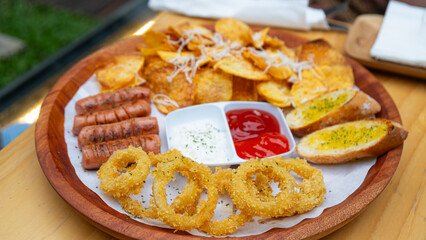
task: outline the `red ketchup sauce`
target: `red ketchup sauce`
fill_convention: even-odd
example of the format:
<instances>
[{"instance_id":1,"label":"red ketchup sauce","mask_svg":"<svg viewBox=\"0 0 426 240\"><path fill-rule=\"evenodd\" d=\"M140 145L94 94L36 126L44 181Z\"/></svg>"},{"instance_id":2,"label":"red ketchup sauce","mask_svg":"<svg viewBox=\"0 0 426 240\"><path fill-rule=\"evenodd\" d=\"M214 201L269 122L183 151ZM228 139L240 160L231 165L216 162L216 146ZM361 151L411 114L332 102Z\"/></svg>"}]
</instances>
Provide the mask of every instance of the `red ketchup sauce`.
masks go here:
<instances>
[{"instance_id":1,"label":"red ketchup sauce","mask_svg":"<svg viewBox=\"0 0 426 240\"><path fill-rule=\"evenodd\" d=\"M259 109L236 109L225 112L236 151L238 156L243 159L264 158L284 153L290 151L288 140L285 135L281 134L278 120L270 113Z\"/></svg>"}]
</instances>

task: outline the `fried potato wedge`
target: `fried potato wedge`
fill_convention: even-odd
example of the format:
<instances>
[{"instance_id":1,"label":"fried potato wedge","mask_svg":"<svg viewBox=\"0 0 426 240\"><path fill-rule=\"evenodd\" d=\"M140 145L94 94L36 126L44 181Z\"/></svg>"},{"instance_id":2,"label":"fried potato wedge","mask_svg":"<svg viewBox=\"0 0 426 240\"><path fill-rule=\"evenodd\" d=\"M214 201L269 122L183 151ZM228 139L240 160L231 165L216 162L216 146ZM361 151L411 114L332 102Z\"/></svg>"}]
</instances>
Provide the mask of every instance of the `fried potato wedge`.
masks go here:
<instances>
[{"instance_id":1,"label":"fried potato wedge","mask_svg":"<svg viewBox=\"0 0 426 240\"><path fill-rule=\"evenodd\" d=\"M225 18L218 20L215 24L215 32L220 33L223 37L225 40L229 40L238 44L241 46L245 46L249 45L252 41L252 38L253 32L250 27L246 24L238 20L230 18Z\"/></svg>"},{"instance_id":2,"label":"fried potato wedge","mask_svg":"<svg viewBox=\"0 0 426 240\"><path fill-rule=\"evenodd\" d=\"M287 82L285 81L276 81L270 80L272 81L267 81L258 83L257 88L257 92L263 97L270 103L275 106L280 107L287 107L291 106L290 92L290 88Z\"/></svg>"},{"instance_id":3,"label":"fried potato wedge","mask_svg":"<svg viewBox=\"0 0 426 240\"><path fill-rule=\"evenodd\" d=\"M300 46L297 50L297 56L299 62L306 61L313 61L317 65L323 65L342 64L346 64L346 60L344 56L339 52L331 47L324 39L318 39L313 41L308 42Z\"/></svg>"},{"instance_id":4,"label":"fried potato wedge","mask_svg":"<svg viewBox=\"0 0 426 240\"><path fill-rule=\"evenodd\" d=\"M233 76L222 71L218 70L214 70L211 68L201 68L197 73L194 79L195 89L195 103L198 104L214 102L223 101L227 101L231 100L232 96L233 88Z\"/></svg>"},{"instance_id":5,"label":"fried potato wedge","mask_svg":"<svg viewBox=\"0 0 426 240\"><path fill-rule=\"evenodd\" d=\"M214 66L214 69L219 69L227 73L244 78L252 80L269 80L270 76L266 73L260 69L254 66L247 60L242 58L232 57L225 57L217 62Z\"/></svg>"},{"instance_id":6,"label":"fried potato wedge","mask_svg":"<svg viewBox=\"0 0 426 240\"><path fill-rule=\"evenodd\" d=\"M101 84L104 90L115 90L121 88L138 85L145 81L141 76L141 72L144 64L145 58L144 56L132 55L121 55L115 57L113 63L107 65L101 69L96 71L96 77L97 81Z\"/></svg>"},{"instance_id":7,"label":"fried potato wedge","mask_svg":"<svg viewBox=\"0 0 426 240\"><path fill-rule=\"evenodd\" d=\"M251 80L238 77L233 77L233 87L232 100L235 101L258 101L259 97L256 88L257 82L255 81L251 81Z\"/></svg>"},{"instance_id":8,"label":"fried potato wedge","mask_svg":"<svg viewBox=\"0 0 426 240\"><path fill-rule=\"evenodd\" d=\"M307 69L302 72L302 79L294 84L293 85L290 92L290 95L293 101L293 104L297 107L310 100L314 98L327 92L328 90L326 86L323 82L318 79L318 75L311 70Z\"/></svg>"},{"instance_id":9,"label":"fried potato wedge","mask_svg":"<svg viewBox=\"0 0 426 240\"><path fill-rule=\"evenodd\" d=\"M184 73L177 73L170 82L168 78L174 71L174 66L171 64L164 61L158 57L153 57L148 63L145 69L144 74L148 86L154 94L162 94L168 96L169 98L177 103L179 107L184 107L192 105L194 103L193 84L187 81Z\"/></svg>"}]
</instances>

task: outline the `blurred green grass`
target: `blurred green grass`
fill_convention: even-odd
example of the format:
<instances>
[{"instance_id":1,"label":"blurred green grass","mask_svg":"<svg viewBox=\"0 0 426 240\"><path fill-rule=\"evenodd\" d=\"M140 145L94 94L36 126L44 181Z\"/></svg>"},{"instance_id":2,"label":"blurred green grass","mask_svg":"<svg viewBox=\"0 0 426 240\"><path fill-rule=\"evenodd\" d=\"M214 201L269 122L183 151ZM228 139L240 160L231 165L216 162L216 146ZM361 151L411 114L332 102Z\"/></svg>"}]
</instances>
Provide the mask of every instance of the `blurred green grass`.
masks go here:
<instances>
[{"instance_id":1,"label":"blurred green grass","mask_svg":"<svg viewBox=\"0 0 426 240\"><path fill-rule=\"evenodd\" d=\"M97 24L96 20L87 16L62 9L50 6L22 0L0 0L0 32L12 36L16 37L25 41L26 47L22 51L15 55L6 59L0 60L0 88L13 81L14 79L23 74L34 66L66 45L81 36Z\"/></svg>"}]
</instances>

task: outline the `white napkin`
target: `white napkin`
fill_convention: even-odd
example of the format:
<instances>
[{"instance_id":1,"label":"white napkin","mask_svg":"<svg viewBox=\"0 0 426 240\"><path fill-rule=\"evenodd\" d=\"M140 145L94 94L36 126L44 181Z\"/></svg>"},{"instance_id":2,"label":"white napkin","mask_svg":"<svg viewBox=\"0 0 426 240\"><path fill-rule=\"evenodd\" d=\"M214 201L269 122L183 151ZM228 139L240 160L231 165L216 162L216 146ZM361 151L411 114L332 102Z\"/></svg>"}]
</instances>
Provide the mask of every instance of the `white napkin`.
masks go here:
<instances>
[{"instance_id":1,"label":"white napkin","mask_svg":"<svg viewBox=\"0 0 426 240\"><path fill-rule=\"evenodd\" d=\"M325 14L323 10L308 7L308 0L184 0L180 1L174 0L150 0L148 6L155 10L164 10L171 11L190 16L210 18L223 18L228 17L238 19L247 23L261 25L290 28L304 30L309 30L313 28L318 29L329 29Z\"/></svg>"},{"instance_id":2,"label":"white napkin","mask_svg":"<svg viewBox=\"0 0 426 240\"><path fill-rule=\"evenodd\" d=\"M385 60L420 67L426 67L426 8L411 6L402 2L390 1L388 5L382 26L381 27L379 34L370 52L371 56L381 60Z\"/></svg>"}]
</instances>

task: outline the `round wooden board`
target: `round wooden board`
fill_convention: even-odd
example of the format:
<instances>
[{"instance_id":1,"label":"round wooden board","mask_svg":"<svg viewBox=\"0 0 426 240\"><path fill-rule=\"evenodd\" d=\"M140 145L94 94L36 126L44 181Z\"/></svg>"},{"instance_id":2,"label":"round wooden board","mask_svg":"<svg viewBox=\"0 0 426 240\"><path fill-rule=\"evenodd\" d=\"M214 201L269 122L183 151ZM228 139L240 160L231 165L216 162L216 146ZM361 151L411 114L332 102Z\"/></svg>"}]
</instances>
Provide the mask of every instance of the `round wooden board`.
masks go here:
<instances>
[{"instance_id":1,"label":"round wooden board","mask_svg":"<svg viewBox=\"0 0 426 240\"><path fill-rule=\"evenodd\" d=\"M60 196L95 226L116 237L127 239L157 239L170 238L177 239L200 238L186 233L146 225L114 210L104 203L100 197L84 185L77 176L74 169L69 160L64 135L64 108L82 84L86 82L95 71L97 66L110 61L111 56L122 54L134 54L137 44L143 44L142 36L139 36L123 40L96 52L79 62L64 75L55 85L44 100L36 126L35 139L37 155L41 166L50 183ZM402 145L379 157L376 163L369 171L362 185L342 203L327 209L318 217L304 220L295 226L284 229L273 229L263 234L247 237L243 237L239 239L316 239L326 235L338 229L354 218L380 194L392 177L398 165L402 151ZM382 107L379 117L393 120L401 123L400 115L392 99L383 87L371 73L353 60L348 59L354 70L356 85L379 102ZM279 30L271 30L270 34L284 40L289 47L295 47L307 41L307 40Z\"/></svg>"}]
</instances>

